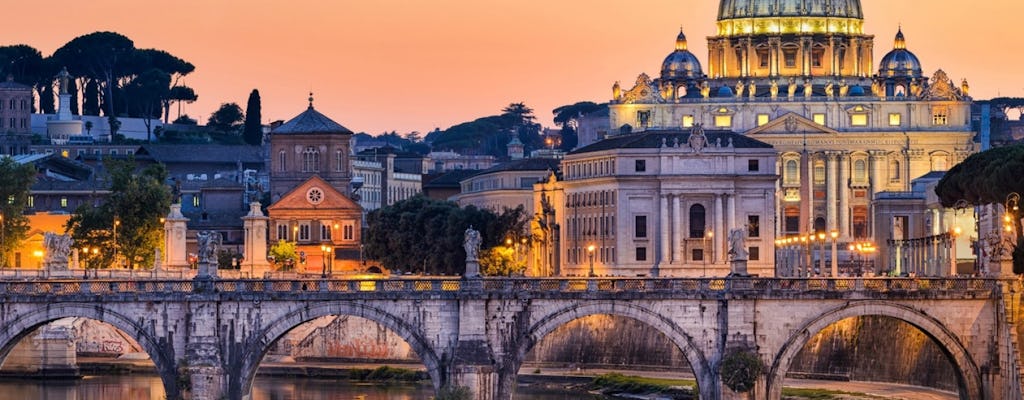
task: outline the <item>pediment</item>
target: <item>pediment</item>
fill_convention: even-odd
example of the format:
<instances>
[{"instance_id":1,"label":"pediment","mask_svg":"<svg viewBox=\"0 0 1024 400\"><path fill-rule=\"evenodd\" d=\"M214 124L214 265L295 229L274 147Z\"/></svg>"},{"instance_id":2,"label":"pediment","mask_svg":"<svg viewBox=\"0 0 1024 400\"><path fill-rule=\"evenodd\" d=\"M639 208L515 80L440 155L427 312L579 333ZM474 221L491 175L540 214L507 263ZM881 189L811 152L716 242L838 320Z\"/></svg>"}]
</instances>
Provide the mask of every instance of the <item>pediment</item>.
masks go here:
<instances>
[{"instance_id":1,"label":"pediment","mask_svg":"<svg viewBox=\"0 0 1024 400\"><path fill-rule=\"evenodd\" d=\"M318 176L313 176L284 195L279 200L268 207L268 211L293 210L355 210L361 212L361 206Z\"/></svg>"},{"instance_id":2,"label":"pediment","mask_svg":"<svg viewBox=\"0 0 1024 400\"><path fill-rule=\"evenodd\" d=\"M839 134L839 132L824 125L818 124L811 120L805 117L795 113L789 112L770 121L764 125L757 127L746 132L743 134L748 136L761 135L793 135L816 134Z\"/></svg>"}]
</instances>

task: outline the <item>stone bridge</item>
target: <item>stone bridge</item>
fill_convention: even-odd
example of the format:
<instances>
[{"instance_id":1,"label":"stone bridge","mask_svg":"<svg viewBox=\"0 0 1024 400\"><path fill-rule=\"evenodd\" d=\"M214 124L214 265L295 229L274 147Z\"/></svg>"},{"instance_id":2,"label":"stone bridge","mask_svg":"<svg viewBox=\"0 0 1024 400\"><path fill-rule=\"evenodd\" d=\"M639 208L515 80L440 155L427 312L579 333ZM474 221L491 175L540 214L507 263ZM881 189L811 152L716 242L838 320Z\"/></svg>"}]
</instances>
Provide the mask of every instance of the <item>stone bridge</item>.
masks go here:
<instances>
[{"instance_id":1,"label":"stone bridge","mask_svg":"<svg viewBox=\"0 0 1024 400\"><path fill-rule=\"evenodd\" d=\"M216 399L247 399L262 358L279 337L301 324L326 315L358 316L377 322L405 339L423 362L435 387L456 386L468 387L477 399L511 400L519 367L532 346L558 327L581 317L600 314L632 318L659 330L683 352L693 370L702 399L748 398L733 393L721 381L720 365L726 353L739 349L757 354L765 366L753 390L753 399L780 399L783 380L792 360L808 340L823 328L849 317L884 316L902 320L920 329L941 347L957 373L960 399L1021 399L1021 377L1018 321L1021 316L1021 282L1014 280L978 279L763 279L759 278L713 279L606 278L476 279L434 279L332 280L62 280L0 281L0 357L5 357L18 341L43 324L66 317L85 317L109 323L133 337L148 353L159 372L169 398Z\"/></svg>"}]
</instances>

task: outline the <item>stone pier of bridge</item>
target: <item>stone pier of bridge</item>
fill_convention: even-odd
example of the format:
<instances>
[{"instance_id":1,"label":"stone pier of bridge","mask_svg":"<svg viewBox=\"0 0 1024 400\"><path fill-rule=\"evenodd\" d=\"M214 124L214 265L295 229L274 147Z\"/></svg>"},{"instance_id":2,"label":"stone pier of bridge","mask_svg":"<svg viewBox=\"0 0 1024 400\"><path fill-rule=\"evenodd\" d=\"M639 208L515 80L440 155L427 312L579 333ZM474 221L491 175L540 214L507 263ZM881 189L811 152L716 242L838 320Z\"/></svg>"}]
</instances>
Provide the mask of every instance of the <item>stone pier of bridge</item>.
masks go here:
<instances>
[{"instance_id":1,"label":"stone pier of bridge","mask_svg":"<svg viewBox=\"0 0 1024 400\"><path fill-rule=\"evenodd\" d=\"M476 400L511 400L517 374L528 352L548 334L574 320L593 315L610 315L638 320L664 334L682 352L693 370L701 399L781 399L781 386L792 360L817 332L846 318L883 315L914 325L941 347L957 374L960 399L1021 399L1020 347L1021 285L1017 280L979 279L784 279L750 278L722 279L613 278L477 279L429 279L345 280L64 280L0 281L0 357L7 357L18 342L43 324L69 317L84 317L111 324L136 340L156 365L169 399L249 399L257 369L270 348L289 331L316 318L333 315L361 317L376 322L404 339L421 359L435 388L466 388ZM764 365L751 393L735 394L722 383L721 361L732 351L748 351Z\"/></svg>"}]
</instances>

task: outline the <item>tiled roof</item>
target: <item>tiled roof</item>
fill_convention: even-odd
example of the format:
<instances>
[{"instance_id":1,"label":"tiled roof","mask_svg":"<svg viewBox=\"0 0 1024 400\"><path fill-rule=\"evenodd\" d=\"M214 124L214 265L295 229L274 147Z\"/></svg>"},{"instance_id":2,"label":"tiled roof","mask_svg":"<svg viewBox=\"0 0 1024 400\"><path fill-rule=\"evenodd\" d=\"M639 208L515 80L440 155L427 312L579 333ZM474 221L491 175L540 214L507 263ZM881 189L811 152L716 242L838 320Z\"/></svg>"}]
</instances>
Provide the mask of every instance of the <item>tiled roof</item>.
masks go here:
<instances>
[{"instance_id":1,"label":"tiled roof","mask_svg":"<svg viewBox=\"0 0 1024 400\"><path fill-rule=\"evenodd\" d=\"M232 163L240 161L244 163L263 163L264 159L260 146L244 145L183 144L173 145L143 145L137 152L135 158L140 159L150 158L161 163L188 163L203 162Z\"/></svg>"},{"instance_id":2,"label":"tiled roof","mask_svg":"<svg viewBox=\"0 0 1024 400\"><path fill-rule=\"evenodd\" d=\"M558 171L560 164L560 160L549 158L527 158L525 159L515 160L499 164L495 166L482 171L478 175L486 174L505 171Z\"/></svg>"},{"instance_id":3,"label":"tiled roof","mask_svg":"<svg viewBox=\"0 0 1024 400\"><path fill-rule=\"evenodd\" d=\"M322 114L317 111L311 105L305 111L273 130L270 134L352 134L353 132Z\"/></svg>"},{"instance_id":4,"label":"tiled roof","mask_svg":"<svg viewBox=\"0 0 1024 400\"><path fill-rule=\"evenodd\" d=\"M480 170L472 169L460 169L444 173L427 175L424 179L423 186L425 188L443 188L447 187L454 188L459 188L462 180L481 172Z\"/></svg>"},{"instance_id":5,"label":"tiled roof","mask_svg":"<svg viewBox=\"0 0 1024 400\"><path fill-rule=\"evenodd\" d=\"M616 149L622 149L661 148L663 141L669 146L673 146L677 140L680 146L685 146L690 136L690 130L657 130L621 135L616 135L575 150L569 154L577 154ZM727 131L718 131L708 130L703 133L707 138L708 147L713 147L720 141L722 148L726 147L731 138L734 148L773 148L770 144L742 135Z\"/></svg>"}]
</instances>

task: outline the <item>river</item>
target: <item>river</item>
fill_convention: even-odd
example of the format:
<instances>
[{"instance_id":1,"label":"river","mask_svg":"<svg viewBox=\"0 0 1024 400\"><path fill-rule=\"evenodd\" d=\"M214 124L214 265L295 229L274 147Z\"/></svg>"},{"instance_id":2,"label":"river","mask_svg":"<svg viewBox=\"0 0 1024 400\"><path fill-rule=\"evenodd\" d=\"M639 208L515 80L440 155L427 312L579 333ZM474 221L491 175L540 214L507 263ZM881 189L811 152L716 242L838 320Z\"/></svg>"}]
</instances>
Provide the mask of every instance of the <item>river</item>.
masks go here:
<instances>
[{"instance_id":1,"label":"river","mask_svg":"<svg viewBox=\"0 0 1024 400\"><path fill-rule=\"evenodd\" d=\"M116 376L107 375L86 377L80 380L61 380L57 381L37 380L10 380L0 381L0 400L164 400L164 390L160 380L157 376L134 375ZM258 377L254 385L253 400L423 400L434 394L429 384L407 385L375 385L361 384L344 381L301 378ZM608 398L597 396L590 396L576 392L546 390L535 388L524 387L518 389L515 400L602 400Z\"/></svg>"}]
</instances>

